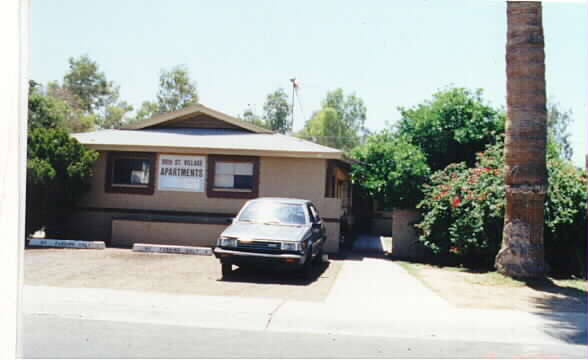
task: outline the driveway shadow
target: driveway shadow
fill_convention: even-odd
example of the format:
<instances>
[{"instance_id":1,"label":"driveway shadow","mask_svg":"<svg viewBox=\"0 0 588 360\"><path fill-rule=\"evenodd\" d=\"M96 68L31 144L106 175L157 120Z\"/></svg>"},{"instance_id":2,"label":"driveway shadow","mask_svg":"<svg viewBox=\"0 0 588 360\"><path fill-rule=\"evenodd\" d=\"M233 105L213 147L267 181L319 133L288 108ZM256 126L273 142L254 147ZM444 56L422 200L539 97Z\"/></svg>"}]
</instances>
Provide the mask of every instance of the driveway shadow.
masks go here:
<instances>
[{"instance_id":1,"label":"driveway shadow","mask_svg":"<svg viewBox=\"0 0 588 360\"><path fill-rule=\"evenodd\" d=\"M586 317L587 297L587 292L570 286L561 286L548 279L541 280L526 281L527 286L534 289L552 295L545 297L536 297L532 299L541 311L536 312L535 314L549 320L550 324L545 330L547 334L571 344L586 345L587 341Z\"/></svg>"},{"instance_id":2,"label":"driveway shadow","mask_svg":"<svg viewBox=\"0 0 588 360\"><path fill-rule=\"evenodd\" d=\"M234 269L229 277L224 277L217 281L230 282L250 283L263 284L276 284L291 285L306 286L318 280L327 270L330 266L330 261L322 261L313 265L313 269L311 279L307 280L303 278L301 271L272 269L251 266L241 267Z\"/></svg>"}]
</instances>

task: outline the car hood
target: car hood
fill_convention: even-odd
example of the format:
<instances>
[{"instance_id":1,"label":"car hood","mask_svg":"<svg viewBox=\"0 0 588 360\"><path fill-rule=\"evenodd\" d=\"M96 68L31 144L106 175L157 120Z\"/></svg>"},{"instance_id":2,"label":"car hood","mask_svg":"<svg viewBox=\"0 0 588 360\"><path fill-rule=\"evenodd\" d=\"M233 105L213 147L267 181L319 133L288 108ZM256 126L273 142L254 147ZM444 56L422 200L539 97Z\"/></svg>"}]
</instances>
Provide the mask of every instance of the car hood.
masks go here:
<instances>
[{"instance_id":1,"label":"car hood","mask_svg":"<svg viewBox=\"0 0 588 360\"><path fill-rule=\"evenodd\" d=\"M222 236L250 239L269 239L276 240L297 241L301 239L303 234L308 230L309 226L292 226L271 224L253 223L241 223L237 222L226 228L222 234Z\"/></svg>"}]
</instances>

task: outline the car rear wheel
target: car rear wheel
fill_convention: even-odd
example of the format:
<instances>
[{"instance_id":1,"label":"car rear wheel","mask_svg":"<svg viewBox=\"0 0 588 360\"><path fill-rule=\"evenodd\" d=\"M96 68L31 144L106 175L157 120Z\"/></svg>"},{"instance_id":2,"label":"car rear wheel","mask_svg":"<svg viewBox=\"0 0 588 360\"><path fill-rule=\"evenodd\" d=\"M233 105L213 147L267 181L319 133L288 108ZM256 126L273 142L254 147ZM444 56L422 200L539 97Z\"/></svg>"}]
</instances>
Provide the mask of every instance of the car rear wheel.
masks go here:
<instances>
[{"instance_id":1,"label":"car rear wheel","mask_svg":"<svg viewBox=\"0 0 588 360\"><path fill-rule=\"evenodd\" d=\"M229 277L232 273L232 264L226 263L222 263L221 266L222 277L225 278Z\"/></svg>"}]
</instances>

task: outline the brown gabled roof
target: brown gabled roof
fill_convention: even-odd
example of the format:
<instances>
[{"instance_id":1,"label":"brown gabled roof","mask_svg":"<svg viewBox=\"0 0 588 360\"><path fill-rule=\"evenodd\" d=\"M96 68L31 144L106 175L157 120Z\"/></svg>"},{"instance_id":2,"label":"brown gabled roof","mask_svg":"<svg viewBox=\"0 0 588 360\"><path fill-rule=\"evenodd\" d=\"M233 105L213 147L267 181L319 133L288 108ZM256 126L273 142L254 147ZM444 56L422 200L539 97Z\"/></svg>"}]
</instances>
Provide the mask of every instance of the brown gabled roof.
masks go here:
<instances>
[{"instance_id":1,"label":"brown gabled roof","mask_svg":"<svg viewBox=\"0 0 588 360\"><path fill-rule=\"evenodd\" d=\"M153 128L168 128L172 127L187 128L218 128L239 129L259 134L272 134L272 131L249 123L237 118L212 109L201 104L197 104L173 112L157 115L147 120L137 123L129 125L123 128L127 130L135 130Z\"/></svg>"}]
</instances>

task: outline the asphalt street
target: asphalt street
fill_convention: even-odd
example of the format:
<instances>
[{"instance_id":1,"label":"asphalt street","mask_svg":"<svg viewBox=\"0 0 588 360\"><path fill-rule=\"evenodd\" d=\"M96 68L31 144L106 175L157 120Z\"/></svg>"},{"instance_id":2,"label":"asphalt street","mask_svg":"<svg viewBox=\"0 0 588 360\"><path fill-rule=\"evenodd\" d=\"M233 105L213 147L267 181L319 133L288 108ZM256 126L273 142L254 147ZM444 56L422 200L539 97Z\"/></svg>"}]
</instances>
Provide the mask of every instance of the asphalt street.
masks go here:
<instances>
[{"instance_id":1,"label":"asphalt street","mask_svg":"<svg viewBox=\"0 0 588 360\"><path fill-rule=\"evenodd\" d=\"M526 344L428 339L414 339L372 336L358 336L324 333L303 333L278 331L218 329L169 325L91 320L84 320L43 315L24 315L21 357L29 359L40 358L432 358L586 358L586 346L575 345Z\"/></svg>"}]
</instances>

